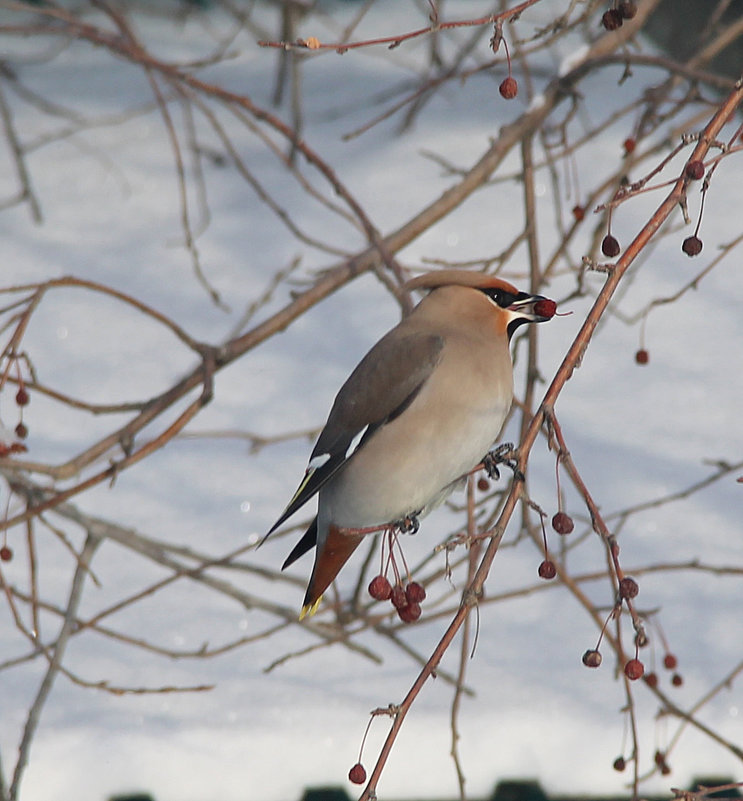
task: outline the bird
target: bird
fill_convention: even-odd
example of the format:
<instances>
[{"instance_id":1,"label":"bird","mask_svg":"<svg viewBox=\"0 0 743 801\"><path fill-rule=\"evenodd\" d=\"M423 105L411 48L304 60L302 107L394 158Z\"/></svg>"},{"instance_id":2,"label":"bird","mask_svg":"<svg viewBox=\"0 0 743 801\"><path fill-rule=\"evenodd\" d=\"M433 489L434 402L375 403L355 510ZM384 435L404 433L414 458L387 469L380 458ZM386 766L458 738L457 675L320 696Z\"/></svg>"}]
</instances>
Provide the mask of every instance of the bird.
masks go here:
<instances>
[{"instance_id":1,"label":"bird","mask_svg":"<svg viewBox=\"0 0 743 801\"><path fill-rule=\"evenodd\" d=\"M325 590L368 533L393 527L418 529L418 519L437 507L480 462L498 438L513 400L513 371L509 342L521 324L546 321L555 314L555 302L541 295L523 292L501 278L474 271L443 269L422 274L407 282L403 288L428 292L416 307L370 349L338 391L328 417L312 451L304 477L280 517L263 538L262 543L316 494L318 498L317 514L282 566L282 571L315 546L315 559L299 619L316 612Z\"/></svg>"}]
</instances>

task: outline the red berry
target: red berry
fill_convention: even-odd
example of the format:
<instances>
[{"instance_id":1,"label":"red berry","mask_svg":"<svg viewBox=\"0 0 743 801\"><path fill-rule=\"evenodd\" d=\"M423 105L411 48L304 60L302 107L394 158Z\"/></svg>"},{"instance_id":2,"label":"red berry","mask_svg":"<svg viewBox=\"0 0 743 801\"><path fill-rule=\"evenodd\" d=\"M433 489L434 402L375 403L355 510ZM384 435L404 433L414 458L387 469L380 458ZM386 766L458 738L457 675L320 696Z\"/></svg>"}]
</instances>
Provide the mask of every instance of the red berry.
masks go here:
<instances>
[{"instance_id":1,"label":"red berry","mask_svg":"<svg viewBox=\"0 0 743 801\"><path fill-rule=\"evenodd\" d=\"M23 422L19 422L15 428L15 432L19 439L24 439L28 436L28 431L27 426Z\"/></svg>"},{"instance_id":2,"label":"red berry","mask_svg":"<svg viewBox=\"0 0 743 801\"><path fill-rule=\"evenodd\" d=\"M572 213L576 221L581 222L585 217L585 210L583 206L579 205L575 205L572 209Z\"/></svg>"},{"instance_id":3,"label":"red berry","mask_svg":"<svg viewBox=\"0 0 743 801\"><path fill-rule=\"evenodd\" d=\"M405 589L405 593L408 603L421 603L426 597L426 591L424 587L417 582L409 582Z\"/></svg>"},{"instance_id":4,"label":"red berry","mask_svg":"<svg viewBox=\"0 0 743 801\"><path fill-rule=\"evenodd\" d=\"M361 763L357 763L349 770L348 777L351 782L355 784L363 784L366 780L366 771Z\"/></svg>"},{"instance_id":5,"label":"red berry","mask_svg":"<svg viewBox=\"0 0 743 801\"><path fill-rule=\"evenodd\" d=\"M614 761L613 766L614 770L619 772L623 772L626 767L626 762L624 757L620 756Z\"/></svg>"},{"instance_id":6,"label":"red berry","mask_svg":"<svg viewBox=\"0 0 743 801\"><path fill-rule=\"evenodd\" d=\"M647 350L643 348L638 350L635 355L635 359L636 363L642 365L646 365L649 361L649 354Z\"/></svg>"},{"instance_id":7,"label":"red berry","mask_svg":"<svg viewBox=\"0 0 743 801\"><path fill-rule=\"evenodd\" d=\"M601 245L602 252L606 257L612 258L618 255L621 249L617 239L610 234L607 234L603 239Z\"/></svg>"},{"instance_id":8,"label":"red berry","mask_svg":"<svg viewBox=\"0 0 743 801\"><path fill-rule=\"evenodd\" d=\"M632 0L622 0L618 5L618 10L623 19L631 19L635 17L637 13L637 4Z\"/></svg>"},{"instance_id":9,"label":"red berry","mask_svg":"<svg viewBox=\"0 0 743 801\"><path fill-rule=\"evenodd\" d=\"M678 687L682 686L683 682L683 678L679 673L675 673L672 677L671 682L674 687Z\"/></svg>"},{"instance_id":10,"label":"red berry","mask_svg":"<svg viewBox=\"0 0 743 801\"><path fill-rule=\"evenodd\" d=\"M597 668L601 665L602 659L601 653L596 649L589 649L582 655L582 661L585 666L591 668Z\"/></svg>"},{"instance_id":11,"label":"red berry","mask_svg":"<svg viewBox=\"0 0 743 801\"><path fill-rule=\"evenodd\" d=\"M550 319L554 316L556 309L556 302L550 299L545 298L539 300L534 303L534 312L536 315Z\"/></svg>"},{"instance_id":12,"label":"red berry","mask_svg":"<svg viewBox=\"0 0 743 801\"><path fill-rule=\"evenodd\" d=\"M624 670L625 675L632 681L639 679L644 675L644 667L642 663L639 659L633 658L628 661L625 665Z\"/></svg>"},{"instance_id":13,"label":"red berry","mask_svg":"<svg viewBox=\"0 0 743 801\"><path fill-rule=\"evenodd\" d=\"M412 602L407 604L404 606L397 609L398 615L401 620L406 623L412 623L419 619L422 611L419 603Z\"/></svg>"},{"instance_id":14,"label":"red berry","mask_svg":"<svg viewBox=\"0 0 743 801\"><path fill-rule=\"evenodd\" d=\"M509 76L503 80L499 86L499 91L502 97L506 99L512 99L518 94L518 85L516 80L511 76Z\"/></svg>"},{"instance_id":15,"label":"red berry","mask_svg":"<svg viewBox=\"0 0 743 801\"><path fill-rule=\"evenodd\" d=\"M408 601L404 589L401 584L396 584L391 590L391 600L394 607L398 610L407 605Z\"/></svg>"},{"instance_id":16,"label":"red berry","mask_svg":"<svg viewBox=\"0 0 743 801\"><path fill-rule=\"evenodd\" d=\"M639 587L636 581L630 577L623 577L619 584L619 594L622 599L631 599L637 596L639 592Z\"/></svg>"},{"instance_id":17,"label":"red berry","mask_svg":"<svg viewBox=\"0 0 743 801\"><path fill-rule=\"evenodd\" d=\"M571 533L574 529L574 524L572 518L564 512L560 511L554 515L551 522L554 530L561 535L566 535Z\"/></svg>"},{"instance_id":18,"label":"red berry","mask_svg":"<svg viewBox=\"0 0 743 801\"><path fill-rule=\"evenodd\" d=\"M658 677L655 672L646 673L644 677L647 684L652 688L657 687L658 683Z\"/></svg>"},{"instance_id":19,"label":"red berry","mask_svg":"<svg viewBox=\"0 0 743 801\"><path fill-rule=\"evenodd\" d=\"M623 18L619 10L615 9L609 9L602 15L602 24L605 29L609 31L617 30L623 23Z\"/></svg>"},{"instance_id":20,"label":"red berry","mask_svg":"<svg viewBox=\"0 0 743 801\"><path fill-rule=\"evenodd\" d=\"M702 241L697 235L693 235L684 239L682 246L682 251L690 257L696 256L702 251L703 245Z\"/></svg>"},{"instance_id":21,"label":"red berry","mask_svg":"<svg viewBox=\"0 0 743 801\"><path fill-rule=\"evenodd\" d=\"M18 406L26 406L29 402L29 396L27 391L22 385L18 390L15 397L16 402Z\"/></svg>"},{"instance_id":22,"label":"red berry","mask_svg":"<svg viewBox=\"0 0 743 801\"><path fill-rule=\"evenodd\" d=\"M477 482L477 489L482 492L489 491L490 485L487 479L483 477L480 477Z\"/></svg>"},{"instance_id":23,"label":"red berry","mask_svg":"<svg viewBox=\"0 0 743 801\"><path fill-rule=\"evenodd\" d=\"M665 654L663 661L664 667L669 670L674 670L677 666L677 659L675 655L669 652Z\"/></svg>"},{"instance_id":24,"label":"red berry","mask_svg":"<svg viewBox=\"0 0 743 801\"><path fill-rule=\"evenodd\" d=\"M704 176L705 170L704 163L700 160L693 160L688 162L685 169L685 173L688 178L692 180L699 180Z\"/></svg>"},{"instance_id":25,"label":"red berry","mask_svg":"<svg viewBox=\"0 0 743 801\"><path fill-rule=\"evenodd\" d=\"M368 586L369 595L376 600L381 601L388 600L391 596L392 592L392 588L390 583L386 577L380 574L374 577Z\"/></svg>"},{"instance_id":26,"label":"red berry","mask_svg":"<svg viewBox=\"0 0 743 801\"><path fill-rule=\"evenodd\" d=\"M636 140L630 137L625 139L623 145L626 154L631 154L635 150L636 146Z\"/></svg>"},{"instance_id":27,"label":"red berry","mask_svg":"<svg viewBox=\"0 0 743 801\"><path fill-rule=\"evenodd\" d=\"M8 562L12 560L13 554L12 550L9 546L3 545L0 549L0 560Z\"/></svg>"},{"instance_id":28,"label":"red berry","mask_svg":"<svg viewBox=\"0 0 743 801\"><path fill-rule=\"evenodd\" d=\"M538 573L541 578L548 580L553 579L556 575L556 569L554 563L550 560L545 560L540 563L538 570Z\"/></svg>"}]
</instances>

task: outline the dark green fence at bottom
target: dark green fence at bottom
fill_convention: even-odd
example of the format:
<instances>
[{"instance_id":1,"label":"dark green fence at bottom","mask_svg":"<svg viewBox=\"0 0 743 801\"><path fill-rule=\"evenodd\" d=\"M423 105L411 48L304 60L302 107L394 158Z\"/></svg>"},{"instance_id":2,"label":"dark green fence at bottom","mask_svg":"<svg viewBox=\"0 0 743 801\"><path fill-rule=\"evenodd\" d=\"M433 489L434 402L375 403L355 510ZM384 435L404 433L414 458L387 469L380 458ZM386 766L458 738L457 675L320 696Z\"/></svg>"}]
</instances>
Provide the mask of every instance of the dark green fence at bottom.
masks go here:
<instances>
[{"instance_id":1,"label":"dark green fence at bottom","mask_svg":"<svg viewBox=\"0 0 743 801\"><path fill-rule=\"evenodd\" d=\"M553 796L547 795L537 780L505 780L499 782L488 799L480 801L629 801L630 795L615 796L577 795L564 794ZM334 786L307 788L299 801L352 801L355 796L351 796L345 788ZM698 791L700 787L711 788L734 784L735 780L725 777L710 776L696 778L688 789L692 792ZM151 795L144 793L112 796L107 801L156 801ZM718 792L706 793L704 797L714 799L725 798L734 799L743 797L738 787ZM662 796L641 796L646 801L669 801L670 794ZM208 799L208 801L219 801L219 799ZM422 798L415 801L429 801Z\"/></svg>"}]
</instances>

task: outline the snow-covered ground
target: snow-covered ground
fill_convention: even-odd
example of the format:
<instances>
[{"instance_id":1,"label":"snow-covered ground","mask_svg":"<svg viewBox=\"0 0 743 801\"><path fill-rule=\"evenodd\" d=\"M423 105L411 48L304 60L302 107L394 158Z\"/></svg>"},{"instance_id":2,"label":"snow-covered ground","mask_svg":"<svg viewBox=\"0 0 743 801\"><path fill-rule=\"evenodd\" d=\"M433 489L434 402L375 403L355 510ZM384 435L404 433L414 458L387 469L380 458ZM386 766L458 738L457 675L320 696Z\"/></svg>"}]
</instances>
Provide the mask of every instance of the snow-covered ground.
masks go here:
<instances>
[{"instance_id":1,"label":"snow-covered ground","mask_svg":"<svg viewBox=\"0 0 743 801\"><path fill-rule=\"evenodd\" d=\"M265 669L279 658L317 641L295 626L212 659L171 659L93 634L72 638L65 664L84 679L131 687L215 685L209 692L114 695L58 678L42 716L21 791L22 801L96 801L127 789L149 790L158 801L275 801L298 798L306 785L346 782L371 709L400 701L418 672L415 661L369 632L358 640L383 658L381 665L339 646ZM230 310L210 304L183 246L173 157L162 120L154 109L121 122L107 117L152 101L142 71L89 46L74 46L56 54L51 65L32 58L55 44L4 39L26 85L100 123L31 150L27 159L44 224L34 224L25 205L0 213L3 286L74 274L119 288L171 317L194 336L212 344L223 341L278 270L300 256L297 280L339 260L297 242L236 173L215 161L205 167L210 217L197 241L204 273ZM634 364L640 329L609 316L561 396L556 410L573 457L605 515L685 489L714 471L704 460L740 461L742 286L734 252L691 292L650 314L644 333L649 365ZM626 700L609 658L597 672L584 669L579 657L598 637L594 625L562 588L544 585L532 594L481 608L478 646L466 679L477 695L464 698L458 732L469 794L485 795L500 777L537 777L548 792L621 793L628 777L611 770L613 759L630 748L620 711ZM347 142L341 137L379 113L374 99L416 69L427 53L425 37L391 52L381 49L313 58L304 65L305 140L327 160L384 234L400 225L454 181L423 150L464 168L477 159L502 125L526 109L528 98L502 102L492 74L442 87L401 136L394 118ZM217 557L257 539L280 513L304 468L310 443L298 438L250 454L243 439L183 438L75 501L84 512ZM269 435L321 425L338 385L364 352L398 318L399 310L376 278L366 275L312 309L299 322L217 374L214 399L188 431L245 429ZM44 300L22 341L41 380L89 401L141 400L162 391L194 365L193 355L160 328L120 304L80 290L62 290ZM640 610L657 610L685 681L671 696L686 710L741 661L741 577L680 570L642 575ZM624 568L697 560L712 567L743 567L740 471L689 497L632 515L619 531ZM261 631L270 619L192 582L178 581L107 620L112 628L170 649L213 647ZM663 240L630 275L616 307L628 316L685 285L724 244L740 235L739 166L733 157L715 176L705 207L703 256L690 260L679 251L686 228ZM452 687L441 677L425 688L406 721L379 788L384 797L442 797L456 794L449 716ZM406 267L433 258L466 260L500 252L522 224L521 186L515 180L483 189L400 254ZM363 237L309 201L257 139L227 122L243 157L303 230L352 252L363 247ZM110 419L78 414L37 395L27 409L29 459L62 463L110 428ZM105 543L98 554L80 613L84 619L169 574L114 543ZM233 56L202 74L270 109L277 55L244 32L229 46ZM138 34L162 58L199 59L231 28L227 18L214 12L181 23L139 16ZM743 777L739 760L690 727L668 759L674 772L644 784L646 792L664 792L702 773ZM40 659L2 671L0 752L7 782L26 715L46 665ZM565 304L574 315L555 319L541 330L541 371L553 375L603 281L602 274L587 274L588 295ZM615 169L628 128L625 120L579 151L572 165L585 188ZM535 584L539 553L526 541L498 554L486 595ZM50 600L63 601L74 566L65 548L47 531L39 534L39 583ZM704 707L698 717L728 740L743 744L743 694L738 680ZM619 66L582 85L587 121L638 93L641 71L619 87ZM674 720L656 719L657 703L645 687L635 688L644 769L677 728ZM358 31L366 38L427 25L414 3L377 2ZM248 573L220 573L246 590L298 608L309 567L304 559L292 569L297 585L271 584ZM531 457L530 494L545 510L555 511L554 457L541 441ZM70 124L61 116L44 116L7 92L25 144ZM626 244L661 199L657 192L622 206L614 216L613 232ZM543 170L536 179L542 253L555 247L551 177ZM425 521L425 533L405 545L414 563L456 524L444 508ZM605 550L595 537L569 557L573 572L605 569ZM401 632L418 653L429 654L447 623L442 619ZM5 607L0 628L0 663L28 652ZM25 585L22 526L7 535L18 557L2 567L9 584ZM291 540L277 538L249 557L251 564L277 566L289 551ZM564 480L567 507L577 520L576 537L588 529L586 511ZM376 719L364 750L369 768L388 726ZM490 12L486 2L462 2L445 10L461 19ZM0 198L18 190L8 153L3 153ZM525 13L518 27L523 37L536 26L555 2ZM290 300L285 284L258 313L262 320ZM577 43L567 39L546 60L555 73ZM358 9L354 3L324 3L338 25ZM574 287L572 275L556 276L549 292L558 299ZM608 584L599 580L586 590L597 603L611 604ZM590 244L591 225L572 247L576 265ZM14 421L12 393L0 397L3 420ZM456 647L442 661L442 671L457 672ZM60 619L42 614L42 631L55 632ZM201 144L221 148L200 120ZM653 628L656 665L664 653ZM487 59L487 35L476 52ZM519 168L509 159L499 175ZM353 571L340 588L351 591Z\"/></svg>"}]
</instances>

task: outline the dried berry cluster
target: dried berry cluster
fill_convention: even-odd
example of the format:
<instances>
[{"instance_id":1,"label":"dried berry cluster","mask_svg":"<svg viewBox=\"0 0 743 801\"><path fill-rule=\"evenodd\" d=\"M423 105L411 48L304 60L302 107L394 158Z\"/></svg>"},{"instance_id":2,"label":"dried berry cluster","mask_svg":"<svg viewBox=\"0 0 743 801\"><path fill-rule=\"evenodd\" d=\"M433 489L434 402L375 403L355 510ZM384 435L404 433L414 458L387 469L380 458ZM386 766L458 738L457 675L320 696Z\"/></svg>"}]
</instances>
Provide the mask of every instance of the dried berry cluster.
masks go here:
<instances>
[{"instance_id":1,"label":"dried berry cluster","mask_svg":"<svg viewBox=\"0 0 743 801\"><path fill-rule=\"evenodd\" d=\"M703 245L702 241L698 235L701 223L702 209L701 209L694 234L684 239L682 243L682 250L687 256L692 257L696 256L702 251ZM692 159L686 164L685 171L685 177L690 181L697 181L702 179L705 174L705 167L703 161L696 159ZM705 189L704 185L702 190L704 198Z\"/></svg>"},{"instance_id":2,"label":"dried berry cluster","mask_svg":"<svg viewBox=\"0 0 743 801\"><path fill-rule=\"evenodd\" d=\"M549 555L546 538L546 533L543 525L544 560L540 564L538 568L538 575L545 580L553 579L557 573L556 567ZM574 523L571 517L561 509L553 517L551 523L554 530L561 535L568 535L574 530Z\"/></svg>"},{"instance_id":3,"label":"dried berry cluster","mask_svg":"<svg viewBox=\"0 0 743 801\"><path fill-rule=\"evenodd\" d=\"M618 569L621 576L618 583L617 598L614 606L605 621L595 647L584 652L581 660L585 666L591 668L598 668L602 662L602 657L599 648L609 621L620 616L622 604L626 603L632 612L631 602L639 594L639 584L631 577L622 575ZM635 656L626 661L623 668L625 676L631 681L635 681L643 677L645 670L644 664L638 657L639 647L648 643L643 631L639 631L635 637ZM618 550L615 546L613 556L615 556Z\"/></svg>"},{"instance_id":4,"label":"dried berry cluster","mask_svg":"<svg viewBox=\"0 0 743 801\"><path fill-rule=\"evenodd\" d=\"M551 520L552 527L560 536L565 536L571 533L574 529L574 522L570 515L563 511L562 506L562 498L560 486L560 478L559 467L560 457L558 456L555 467L556 486L558 499L558 510L553 516ZM550 558L547 543L546 532L544 526L544 521L542 520L542 528L544 552L544 559L540 564L538 570L538 575L545 580L551 580L556 576L557 572L556 566ZM537 309L537 304L535 304L535 312L540 313Z\"/></svg>"},{"instance_id":5,"label":"dried berry cluster","mask_svg":"<svg viewBox=\"0 0 743 801\"><path fill-rule=\"evenodd\" d=\"M609 546L609 552L617 581L615 602L604 622L595 647L585 651L582 657L582 661L585 666L591 668L598 668L602 662L602 656L599 649L610 621L614 620L619 621L624 604L630 614L635 632L634 640L635 652L634 656L626 661L623 667L624 676L631 681L636 681L645 675L645 666L639 658L639 649L647 645L649 641L644 628L643 622L634 607L634 600L639 593L639 585L635 579L624 574L619 562L619 546L615 538L609 534L606 541Z\"/></svg>"},{"instance_id":6,"label":"dried berry cluster","mask_svg":"<svg viewBox=\"0 0 743 801\"><path fill-rule=\"evenodd\" d=\"M688 183L705 179L702 186L702 201L696 226L693 234L684 239L681 246L682 251L690 257L698 256L703 248L703 243L699 235L704 205L704 200L709 180L705 178L706 170L704 162L699 159L690 159L686 164L681 177ZM622 247L611 231L612 212L614 208L614 202L620 198L628 196L625 188L620 188L609 207L607 232L603 238L600 246L602 254L608 258L615 258L621 253ZM645 365L649 363L649 352L643 345L635 353L635 360L638 365ZM623 143L625 155L632 153L636 146L636 140L632 138L626 138ZM584 218L585 210L582 206L575 206L572 211L576 221L580 221ZM632 185L631 191L641 187L647 178ZM628 178L622 178L622 187L626 187L630 184Z\"/></svg>"},{"instance_id":7,"label":"dried berry cluster","mask_svg":"<svg viewBox=\"0 0 743 801\"><path fill-rule=\"evenodd\" d=\"M397 534L395 530L386 531L388 554L385 565L384 548L382 552L383 569L379 574L373 577L368 586L369 595L376 601L390 601L396 610L399 617L404 623L413 623L421 617L421 603L426 597L426 589L419 583L411 580L406 564L404 573L407 577L407 581L403 583L403 572L399 570L394 554L393 549L397 543ZM391 566L394 578L394 585L387 577L387 572Z\"/></svg>"},{"instance_id":8,"label":"dried berry cluster","mask_svg":"<svg viewBox=\"0 0 743 801\"><path fill-rule=\"evenodd\" d=\"M618 584L616 603L606 619L595 648L589 649L582 655L582 661L585 666L591 668L598 668L603 661L599 648L609 621L619 617L624 602L633 616L636 631L635 640L635 655L624 663L623 672L629 681L636 681L644 677L645 682L651 689L658 686L659 680L656 671L645 672L645 666L638 656L639 648L647 645L649 641L632 607L632 602L639 592L639 586L635 579L622 575L615 558L616 571L621 577ZM666 650L663 660L664 668L673 672L670 683L675 687L683 686L683 678L676 670L678 662L677 657L670 652L661 634ZM614 770L623 771L626 765L626 760L620 756L614 763ZM619 550L615 548L611 556L616 557Z\"/></svg>"},{"instance_id":9,"label":"dried berry cluster","mask_svg":"<svg viewBox=\"0 0 743 801\"><path fill-rule=\"evenodd\" d=\"M654 757L655 764L660 771L662 775L668 775L671 771L666 759L666 755L661 750L656 750ZM626 768L628 760L625 759L624 756L618 756L613 763L613 769L619 772L623 772ZM635 757L630 757L629 761L630 761Z\"/></svg>"},{"instance_id":10,"label":"dried berry cluster","mask_svg":"<svg viewBox=\"0 0 743 801\"><path fill-rule=\"evenodd\" d=\"M28 428L23 419L24 410L30 402L30 396L21 367L22 358L17 355L13 347L9 345L5 352L6 363L0 375L0 391L4 390L11 380L11 373L14 372L17 385L14 398L18 416L18 421L12 430L7 428L0 419L0 459L15 454L27 452L27 447L23 441L28 437ZM3 543L0 547L0 562L10 562L13 558L13 551L3 538ZM5 539L7 531L2 535Z\"/></svg>"},{"instance_id":11,"label":"dried berry cluster","mask_svg":"<svg viewBox=\"0 0 743 801\"><path fill-rule=\"evenodd\" d=\"M631 681L636 681L644 676L645 668L638 655L640 647L647 645L648 641L641 618L634 609L633 602L639 593L639 585L635 579L624 574L619 562L619 546L614 537L608 534L606 538L617 582L615 602L602 627L596 646L585 651L582 656L582 662L588 668L598 668L602 663L602 655L599 649L610 620L618 620L625 604L630 613L635 631L635 656L626 661L623 667L624 675ZM551 519L552 528L562 536L570 535L575 528L573 518L563 510L560 483L560 462L564 455L561 449L557 456L555 467L556 486L558 499L558 510ZM555 564L549 557L544 521L542 516L542 529L545 557L539 566L538 573L541 578L548 579L554 578L557 572Z\"/></svg>"},{"instance_id":12,"label":"dried berry cluster","mask_svg":"<svg viewBox=\"0 0 743 801\"><path fill-rule=\"evenodd\" d=\"M421 603L426 597L425 588L417 582L409 581L404 587L400 579L393 586L385 575L379 574L372 579L368 587L368 591L371 597L379 601L390 600L402 621L408 623L416 621L421 615Z\"/></svg>"},{"instance_id":13,"label":"dried berry cluster","mask_svg":"<svg viewBox=\"0 0 743 801\"><path fill-rule=\"evenodd\" d=\"M677 670L678 661L676 656L672 652L668 651L664 654L663 663L663 667L669 671L673 671L671 677L671 685L674 687L679 687L683 685L683 677ZM645 674L645 682L652 688L658 687L659 679L658 675L654 670Z\"/></svg>"},{"instance_id":14,"label":"dried berry cluster","mask_svg":"<svg viewBox=\"0 0 743 801\"><path fill-rule=\"evenodd\" d=\"M621 0L603 14L601 21L604 28L609 31L615 30L621 27L625 20L634 18L637 13L637 4L631 0Z\"/></svg>"},{"instance_id":15,"label":"dried berry cluster","mask_svg":"<svg viewBox=\"0 0 743 801\"><path fill-rule=\"evenodd\" d=\"M18 421L14 428L13 433L0 422L0 457L5 457L9 455L27 451L27 447L23 442L28 435L28 429L23 420L23 411L30 401L30 397L21 371L18 357L12 356L8 359L8 364L0 380L0 389L5 386L11 370L15 365L18 387L15 394L15 403L18 410Z\"/></svg>"}]
</instances>

